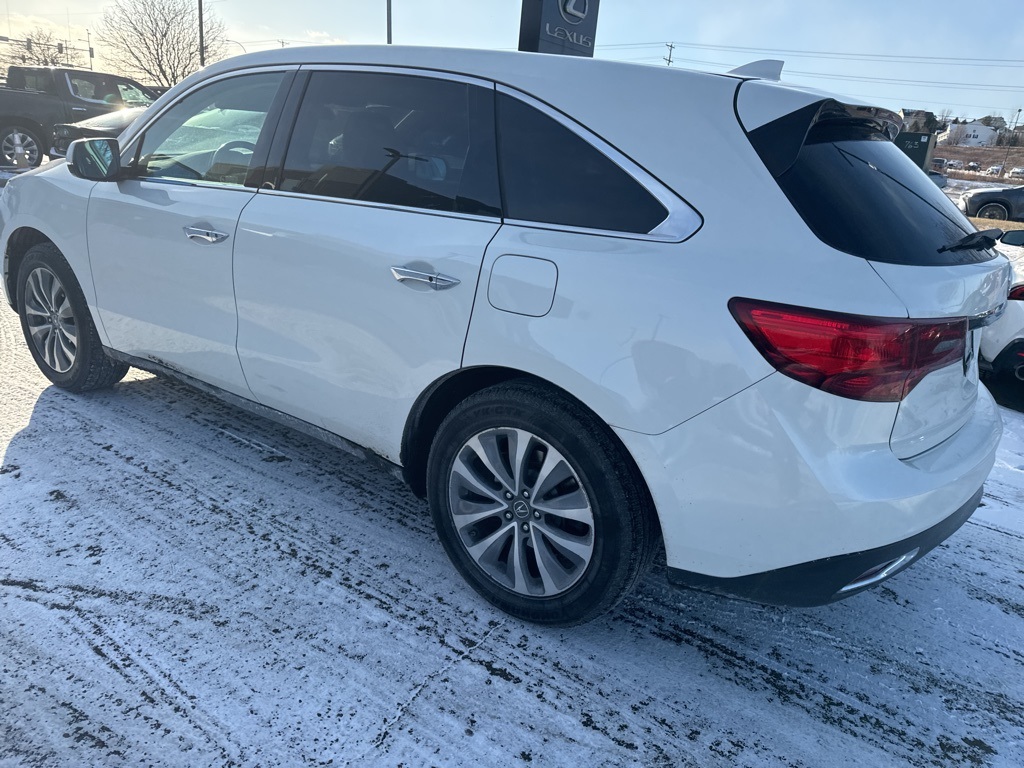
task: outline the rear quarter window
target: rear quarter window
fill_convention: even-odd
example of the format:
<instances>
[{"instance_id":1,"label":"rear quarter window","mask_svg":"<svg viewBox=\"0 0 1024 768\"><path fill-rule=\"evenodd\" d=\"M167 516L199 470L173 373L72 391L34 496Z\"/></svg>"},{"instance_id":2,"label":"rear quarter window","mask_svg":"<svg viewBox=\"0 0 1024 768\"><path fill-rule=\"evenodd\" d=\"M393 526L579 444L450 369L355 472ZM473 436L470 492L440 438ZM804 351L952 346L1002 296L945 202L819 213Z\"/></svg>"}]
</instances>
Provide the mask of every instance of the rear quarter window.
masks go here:
<instances>
[{"instance_id":1,"label":"rear quarter window","mask_svg":"<svg viewBox=\"0 0 1024 768\"><path fill-rule=\"evenodd\" d=\"M577 134L535 108L506 94L498 93L498 129L500 168L506 215L509 219L638 234L649 234L667 217L668 211L655 197L627 172Z\"/></svg>"}]
</instances>

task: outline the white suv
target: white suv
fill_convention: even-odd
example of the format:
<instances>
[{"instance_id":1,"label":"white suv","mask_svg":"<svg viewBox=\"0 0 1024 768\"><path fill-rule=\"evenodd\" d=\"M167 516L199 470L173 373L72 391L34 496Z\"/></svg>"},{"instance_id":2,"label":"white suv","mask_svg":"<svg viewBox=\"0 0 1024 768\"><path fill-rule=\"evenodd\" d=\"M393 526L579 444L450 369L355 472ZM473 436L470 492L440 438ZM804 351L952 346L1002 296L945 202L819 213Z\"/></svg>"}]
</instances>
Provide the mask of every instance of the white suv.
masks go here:
<instances>
[{"instance_id":1,"label":"white suv","mask_svg":"<svg viewBox=\"0 0 1024 768\"><path fill-rule=\"evenodd\" d=\"M487 600L518 617L545 623L578 623L608 610L634 587L663 543L669 576L676 583L772 603L810 605L843 598L891 576L949 536L975 510L1001 434L998 411L978 380L978 329L999 314L1008 293L1008 264L892 141L899 116L770 81L551 55L390 47L283 49L219 62L174 87L119 138L76 141L68 158L11 181L0 203L6 296L20 314L28 346L49 380L74 392L112 385L132 366L177 377L328 440L343 438L400 467L412 490L427 497L441 541L458 570Z\"/></svg>"}]
</instances>

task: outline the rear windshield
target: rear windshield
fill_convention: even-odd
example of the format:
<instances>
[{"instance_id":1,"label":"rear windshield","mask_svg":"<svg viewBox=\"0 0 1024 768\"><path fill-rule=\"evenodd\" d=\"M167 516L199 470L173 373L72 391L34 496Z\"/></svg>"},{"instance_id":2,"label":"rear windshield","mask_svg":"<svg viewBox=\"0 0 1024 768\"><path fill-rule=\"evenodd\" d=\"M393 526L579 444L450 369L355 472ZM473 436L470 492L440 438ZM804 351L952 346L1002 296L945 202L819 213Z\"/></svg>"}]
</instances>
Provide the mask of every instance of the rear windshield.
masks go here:
<instances>
[{"instance_id":1,"label":"rear windshield","mask_svg":"<svg viewBox=\"0 0 1024 768\"><path fill-rule=\"evenodd\" d=\"M839 250L874 261L915 265L946 265L982 262L997 256L992 250L969 250L938 252L941 247L954 244L975 228L945 194L896 145L876 129L866 125L824 122L813 125L794 163L776 179L806 224L823 242Z\"/></svg>"}]
</instances>

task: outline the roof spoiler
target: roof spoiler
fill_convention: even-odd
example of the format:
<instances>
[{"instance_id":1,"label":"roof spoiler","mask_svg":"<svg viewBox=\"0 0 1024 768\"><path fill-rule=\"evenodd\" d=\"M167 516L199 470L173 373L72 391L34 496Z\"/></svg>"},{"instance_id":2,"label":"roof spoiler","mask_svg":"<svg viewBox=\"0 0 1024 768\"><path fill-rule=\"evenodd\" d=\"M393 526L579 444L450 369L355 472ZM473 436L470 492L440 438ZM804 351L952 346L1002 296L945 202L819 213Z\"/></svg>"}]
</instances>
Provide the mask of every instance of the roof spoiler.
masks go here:
<instances>
[{"instance_id":1,"label":"roof spoiler","mask_svg":"<svg viewBox=\"0 0 1024 768\"><path fill-rule=\"evenodd\" d=\"M866 125L877 130L892 140L899 134L902 121L898 114L886 109L861 105L844 104L833 99L826 99L810 104L749 132L749 139L775 179L790 168L795 161L812 128L819 124L835 124Z\"/></svg>"}]
</instances>

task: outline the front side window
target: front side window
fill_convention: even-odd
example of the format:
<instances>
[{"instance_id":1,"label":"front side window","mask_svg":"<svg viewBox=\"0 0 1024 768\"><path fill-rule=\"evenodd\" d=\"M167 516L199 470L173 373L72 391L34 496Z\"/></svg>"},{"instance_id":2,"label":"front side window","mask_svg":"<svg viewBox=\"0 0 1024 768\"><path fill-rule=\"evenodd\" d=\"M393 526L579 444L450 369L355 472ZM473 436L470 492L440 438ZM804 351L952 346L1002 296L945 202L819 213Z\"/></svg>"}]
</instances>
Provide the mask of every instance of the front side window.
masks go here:
<instances>
[{"instance_id":1,"label":"front side window","mask_svg":"<svg viewBox=\"0 0 1024 768\"><path fill-rule=\"evenodd\" d=\"M125 106L147 106L154 101L155 96L132 81L106 74L90 72L67 73L69 87L73 95L86 101Z\"/></svg>"},{"instance_id":2,"label":"front side window","mask_svg":"<svg viewBox=\"0 0 1024 768\"><path fill-rule=\"evenodd\" d=\"M465 83L408 75L335 71L312 73L294 128L278 188L283 191L441 211L497 216L501 214L493 129L493 90Z\"/></svg>"},{"instance_id":3,"label":"front side window","mask_svg":"<svg viewBox=\"0 0 1024 768\"><path fill-rule=\"evenodd\" d=\"M557 121L533 107L505 94L498 94L498 122L501 174L507 217L516 220L640 234L650 233L668 216L666 208L635 179L592 145Z\"/></svg>"},{"instance_id":4,"label":"front side window","mask_svg":"<svg viewBox=\"0 0 1024 768\"><path fill-rule=\"evenodd\" d=\"M136 161L136 175L143 178L164 178L244 185L251 160L269 111L284 77L282 71L238 76L216 82L191 93L178 102L146 129Z\"/></svg>"}]
</instances>

